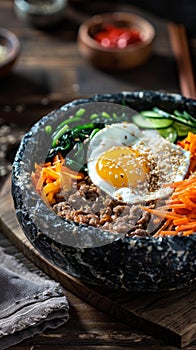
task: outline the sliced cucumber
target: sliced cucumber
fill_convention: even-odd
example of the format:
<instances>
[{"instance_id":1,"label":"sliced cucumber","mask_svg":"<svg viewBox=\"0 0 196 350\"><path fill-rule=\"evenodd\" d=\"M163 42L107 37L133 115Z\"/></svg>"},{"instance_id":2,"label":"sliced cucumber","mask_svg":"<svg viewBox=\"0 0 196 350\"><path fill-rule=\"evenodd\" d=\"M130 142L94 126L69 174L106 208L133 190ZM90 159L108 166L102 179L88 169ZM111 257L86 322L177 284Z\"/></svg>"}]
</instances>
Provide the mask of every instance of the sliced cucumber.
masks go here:
<instances>
[{"instance_id":1,"label":"sliced cucumber","mask_svg":"<svg viewBox=\"0 0 196 350\"><path fill-rule=\"evenodd\" d=\"M177 140L178 134L176 128L173 126L170 127L162 129L157 129L157 130L160 134L160 135L166 139L171 142L175 142Z\"/></svg>"},{"instance_id":2,"label":"sliced cucumber","mask_svg":"<svg viewBox=\"0 0 196 350\"><path fill-rule=\"evenodd\" d=\"M173 124L173 121L168 119L162 118L149 118L145 117L140 114L137 114L132 117L133 122L138 126L142 128L149 129L157 129L167 128Z\"/></svg>"},{"instance_id":3,"label":"sliced cucumber","mask_svg":"<svg viewBox=\"0 0 196 350\"><path fill-rule=\"evenodd\" d=\"M194 134L196 131L196 129L194 129L190 127L189 127L177 122L174 122L173 126L176 128L177 132L179 137L186 137L189 131L192 131Z\"/></svg>"},{"instance_id":4,"label":"sliced cucumber","mask_svg":"<svg viewBox=\"0 0 196 350\"><path fill-rule=\"evenodd\" d=\"M163 116L158 113L159 112L144 110L146 111L141 111L140 114L145 117L152 118L161 119L159 118L163 119Z\"/></svg>"}]
</instances>

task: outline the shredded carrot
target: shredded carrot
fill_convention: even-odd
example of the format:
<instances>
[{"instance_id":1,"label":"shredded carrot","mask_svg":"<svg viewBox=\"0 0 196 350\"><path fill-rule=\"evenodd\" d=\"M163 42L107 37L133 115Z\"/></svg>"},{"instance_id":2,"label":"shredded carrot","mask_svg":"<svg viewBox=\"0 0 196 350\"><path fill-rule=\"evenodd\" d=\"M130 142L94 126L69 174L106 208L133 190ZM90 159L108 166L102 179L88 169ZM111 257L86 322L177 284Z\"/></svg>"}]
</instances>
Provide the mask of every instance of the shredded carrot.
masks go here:
<instances>
[{"instance_id":1,"label":"shredded carrot","mask_svg":"<svg viewBox=\"0 0 196 350\"><path fill-rule=\"evenodd\" d=\"M161 233L161 235L177 235L178 233L174 230L175 231L169 230L165 230L167 231L162 230Z\"/></svg>"},{"instance_id":2,"label":"shredded carrot","mask_svg":"<svg viewBox=\"0 0 196 350\"><path fill-rule=\"evenodd\" d=\"M189 178L179 182L174 184L173 188L175 188L173 193L169 199L165 201L167 205L164 205L155 209L151 209L147 207L141 207L146 211L158 217L161 217L171 221L173 228L167 230L168 225L159 230L154 236L155 237L162 235L174 235L174 234L188 235L196 232L196 175L192 174Z\"/></svg>"},{"instance_id":3,"label":"shredded carrot","mask_svg":"<svg viewBox=\"0 0 196 350\"><path fill-rule=\"evenodd\" d=\"M53 180L49 178L48 179L47 178L45 182L47 183L45 184L48 184L53 182Z\"/></svg>"},{"instance_id":4,"label":"shredded carrot","mask_svg":"<svg viewBox=\"0 0 196 350\"><path fill-rule=\"evenodd\" d=\"M62 172L68 175L72 178L78 180L82 180L84 178L84 174L82 173L78 173L73 171L67 167L66 166L62 166Z\"/></svg>"},{"instance_id":5,"label":"shredded carrot","mask_svg":"<svg viewBox=\"0 0 196 350\"><path fill-rule=\"evenodd\" d=\"M43 187L43 190L46 196L50 193L55 193L60 190L60 181L59 179L51 183L47 184Z\"/></svg>"},{"instance_id":6,"label":"shredded carrot","mask_svg":"<svg viewBox=\"0 0 196 350\"><path fill-rule=\"evenodd\" d=\"M51 162L46 162L48 163L44 163L44 167L48 167L51 166Z\"/></svg>"},{"instance_id":7,"label":"shredded carrot","mask_svg":"<svg viewBox=\"0 0 196 350\"><path fill-rule=\"evenodd\" d=\"M191 222L193 223L190 223L186 225L181 225L176 228L176 230L177 232L184 231L191 229L195 230L196 228L196 222Z\"/></svg>"},{"instance_id":8,"label":"shredded carrot","mask_svg":"<svg viewBox=\"0 0 196 350\"><path fill-rule=\"evenodd\" d=\"M168 219L167 219L162 226L154 235L154 237L156 237L160 235L160 232L162 232L162 230L168 229L169 230L172 223L172 220Z\"/></svg>"},{"instance_id":9,"label":"shredded carrot","mask_svg":"<svg viewBox=\"0 0 196 350\"><path fill-rule=\"evenodd\" d=\"M167 206L171 209L186 209L186 205L183 203L172 203L174 204L170 204Z\"/></svg>"},{"instance_id":10,"label":"shredded carrot","mask_svg":"<svg viewBox=\"0 0 196 350\"><path fill-rule=\"evenodd\" d=\"M44 184L46 178L44 173L42 170L40 173L40 176L37 182L36 186L36 190L37 192L41 192L41 191L43 187L43 183Z\"/></svg>"},{"instance_id":11,"label":"shredded carrot","mask_svg":"<svg viewBox=\"0 0 196 350\"><path fill-rule=\"evenodd\" d=\"M60 160L58 153L57 155L55 155L53 159L53 163L59 162Z\"/></svg>"},{"instance_id":12,"label":"shredded carrot","mask_svg":"<svg viewBox=\"0 0 196 350\"><path fill-rule=\"evenodd\" d=\"M40 170L41 171L43 166L39 165L40 164L35 163L35 166L34 166L36 170Z\"/></svg>"},{"instance_id":13,"label":"shredded carrot","mask_svg":"<svg viewBox=\"0 0 196 350\"><path fill-rule=\"evenodd\" d=\"M143 207L143 205L141 208L146 211L154 215L156 215L160 217L173 220L177 218L181 218L181 216L180 215L175 213L175 212L164 211L159 209L160 208L156 209L151 209L147 207Z\"/></svg>"},{"instance_id":14,"label":"shredded carrot","mask_svg":"<svg viewBox=\"0 0 196 350\"><path fill-rule=\"evenodd\" d=\"M31 176L33 184L37 192L41 194L42 198L47 201L50 205L56 203L55 195L60 192L61 188L64 191L69 190L71 187L72 181L82 180L84 177L84 173L78 173L72 170L64 164L64 159L60 153L55 155L52 162L48 162L43 164L39 164L35 163L35 170Z\"/></svg>"},{"instance_id":15,"label":"shredded carrot","mask_svg":"<svg viewBox=\"0 0 196 350\"><path fill-rule=\"evenodd\" d=\"M182 218L174 220L173 221L174 225L176 226L188 224L188 218L186 217L182 217Z\"/></svg>"},{"instance_id":16,"label":"shredded carrot","mask_svg":"<svg viewBox=\"0 0 196 350\"><path fill-rule=\"evenodd\" d=\"M195 230L188 230L184 232L183 233L182 235L184 236L187 236L195 232L193 231Z\"/></svg>"},{"instance_id":17,"label":"shredded carrot","mask_svg":"<svg viewBox=\"0 0 196 350\"><path fill-rule=\"evenodd\" d=\"M188 151L190 151L190 156L191 160L189 168L189 174L192 174L195 170L196 172L196 134L194 134L191 132L189 132L187 136L184 140L178 142L178 145L182 147L184 149Z\"/></svg>"}]
</instances>

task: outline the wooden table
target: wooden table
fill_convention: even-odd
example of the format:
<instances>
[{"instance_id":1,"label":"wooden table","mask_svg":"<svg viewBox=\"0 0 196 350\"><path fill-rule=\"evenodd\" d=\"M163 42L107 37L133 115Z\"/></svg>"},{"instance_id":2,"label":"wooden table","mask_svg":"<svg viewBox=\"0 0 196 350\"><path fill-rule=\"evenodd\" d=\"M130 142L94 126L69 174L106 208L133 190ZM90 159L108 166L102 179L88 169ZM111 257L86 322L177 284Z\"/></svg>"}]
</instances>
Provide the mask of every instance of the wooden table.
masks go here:
<instances>
[{"instance_id":1,"label":"wooden table","mask_svg":"<svg viewBox=\"0 0 196 350\"><path fill-rule=\"evenodd\" d=\"M14 122L16 126L12 130L18 137L30 127L37 120L52 110L73 99L104 92L115 92L123 90L137 90L146 89L173 92L180 92L179 82L175 60L170 45L166 22L146 12L131 7L122 1L121 5L113 5L113 2L95 1L70 1L65 13L65 21L54 29L46 30L40 30L20 20L14 13L12 0L0 0L0 26L11 30L17 35L21 43L21 54L12 74L0 83L0 125ZM95 13L110 10L112 5L114 10L128 10L143 15L152 22L155 27L157 34L152 57L144 66L132 71L124 73L107 73L96 69L85 62L78 52L76 42L78 25L88 16ZM129 326L119 322L115 319L83 301L67 290L66 294L70 304L70 320L66 325L56 330L45 332L14 347L15 350L69 350L86 349L119 350L123 349L158 350L172 350L177 349L164 342L137 331ZM196 68L196 39L191 39L190 44L194 68ZM196 349L196 343L192 343L186 350ZM5 151L6 159L10 161L10 156Z\"/></svg>"},{"instance_id":2,"label":"wooden table","mask_svg":"<svg viewBox=\"0 0 196 350\"><path fill-rule=\"evenodd\" d=\"M168 35L166 22L144 12L145 17L151 20L156 30L156 38L152 57L144 66L129 72L119 73L112 72L110 73L103 72L92 67L80 56L76 44L77 30L80 23L91 14L104 11L111 9L111 2L107 7L107 3L97 1L96 5L84 0L83 9L81 9L83 1L72 1L65 12L65 20L63 24L53 29L47 31L39 30L23 22L17 18L13 10L13 3L9 0L0 0L0 26L11 30L19 37L21 44L21 54L16 66L12 75L0 84L0 98L1 118L24 125L24 121L29 126L36 120L53 109L57 108L68 101L81 96L88 96L96 93L115 92L123 90L129 90L148 89L175 92L180 92L178 82L177 71L175 62L170 45ZM132 10L128 5L116 5L113 9ZM142 13L139 10L134 8L134 13ZM195 44L193 39L191 45ZM196 44L193 49L196 50Z\"/></svg>"}]
</instances>

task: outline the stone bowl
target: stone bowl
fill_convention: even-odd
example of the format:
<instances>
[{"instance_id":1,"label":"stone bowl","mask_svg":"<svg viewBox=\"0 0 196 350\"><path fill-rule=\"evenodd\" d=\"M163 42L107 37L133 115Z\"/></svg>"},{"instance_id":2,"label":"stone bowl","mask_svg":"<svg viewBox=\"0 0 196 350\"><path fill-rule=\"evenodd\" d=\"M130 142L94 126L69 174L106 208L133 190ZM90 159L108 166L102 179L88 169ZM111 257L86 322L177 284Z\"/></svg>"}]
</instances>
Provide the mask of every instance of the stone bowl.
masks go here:
<instances>
[{"instance_id":1,"label":"stone bowl","mask_svg":"<svg viewBox=\"0 0 196 350\"><path fill-rule=\"evenodd\" d=\"M93 285L109 287L116 290L139 291L152 291L156 292L189 287L195 283L196 279L195 257L196 245L196 235L185 236L137 237L115 236L107 232L91 226L79 225L59 217L47 206L36 192L31 181L31 173L34 167L34 161L39 162L40 149L48 149L51 143L50 136L45 137L45 127L49 125L56 126L64 119L66 113L79 105L94 102L109 102L117 104L125 103L136 111L156 106L171 112L175 109L185 110L196 117L196 101L177 94L169 94L151 91L137 91L135 92L123 92L112 94L95 95L89 98L75 100L50 113L35 124L22 140L13 163L12 184L12 194L18 220L25 234L34 247L47 259L67 273ZM82 245L83 239L91 244L86 246Z\"/></svg>"}]
</instances>

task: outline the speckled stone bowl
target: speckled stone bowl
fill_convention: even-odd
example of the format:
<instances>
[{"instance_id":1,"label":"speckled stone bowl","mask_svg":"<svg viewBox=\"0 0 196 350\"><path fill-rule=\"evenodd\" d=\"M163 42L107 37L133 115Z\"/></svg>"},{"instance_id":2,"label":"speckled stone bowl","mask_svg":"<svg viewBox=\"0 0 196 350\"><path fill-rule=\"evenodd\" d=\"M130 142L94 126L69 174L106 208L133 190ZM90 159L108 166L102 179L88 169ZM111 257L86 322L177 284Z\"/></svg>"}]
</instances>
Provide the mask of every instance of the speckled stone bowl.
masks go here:
<instances>
[{"instance_id":1,"label":"speckled stone bowl","mask_svg":"<svg viewBox=\"0 0 196 350\"><path fill-rule=\"evenodd\" d=\"M83 103L94 102L104 102L125 103L136 110L157 106L170 112L174 109L185 110L196 117L196 101L185 98L177 94L169 94L147 91L138 92L125 92L114 94L97 95L88 99L76 100L63 106L58 110L41 119L24 137L15 158L13 166L12 185L12 191L17 217L26 235L35 248L40 252L50 261L68 273L79 278L84 281L97 285L110 287L114 289L123 289L131 291L159 291L184 288L194 284L196 280L196 266L195 262L196 242L196 235L177 237L161 237L157 238L147 237L142 238L136 237L118 237L110 240L108 233L93 227L85 226L62 220L57 220L57 215L49 209L35 191L30 177L34 164L32 160L39 162L38 155L38 150L48 142L47 138L43 138L43 131L46 125L59 123L68 109ZM82 248L68 244L65 238L77 234L79 238L85 235L91 240L99 236L105 237L107 243L93 248ZM35 216L42 222L42 229L36 225ZM52 224L53 230L47 230ZM24 165L24 154L26 161Z\"/></svg>"}]
</instances>

